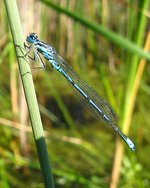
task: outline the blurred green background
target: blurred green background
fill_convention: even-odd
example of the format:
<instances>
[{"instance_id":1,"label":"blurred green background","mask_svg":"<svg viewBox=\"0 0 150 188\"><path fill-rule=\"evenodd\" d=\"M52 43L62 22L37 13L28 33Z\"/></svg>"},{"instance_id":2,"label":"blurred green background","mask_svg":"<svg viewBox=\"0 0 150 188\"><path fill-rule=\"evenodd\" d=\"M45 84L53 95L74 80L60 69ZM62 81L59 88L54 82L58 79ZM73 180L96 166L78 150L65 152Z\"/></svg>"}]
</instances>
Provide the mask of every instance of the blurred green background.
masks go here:
<instances>
[{"instance_id":1,"label":"blurred green background","mask_svg":"<svg viewBox=\"0 0 150 188\"><path fill-rule=\"evenodd\" d=\"M109 102L117 115L117 126L133 140L136 145L136 151L132 152L114 132L113 130L96 119L88 112L81 105L76 94L64 78L47 64L47 69L44 71L33 71L34 81L43 124L46 134L46 140L53 172L55 184L56 188L101 188L109 187L113 188L117 187L124 188L141 188L150 187L150 145L149 131L150 125L149 117L150 113L150 103L148 98L150 97L150 79L149 75L150 71L150 67L149 62L144 59L141 62L141 56L150 59L143 51L146 41L149 43L149 30L150 4L148 0L122 0L79 0L59 0L55 1L47 0L28 0L24 1L18 0L17 4L25 38L31 32L37 33L41 40L54 46L56 50L73 68L90 85L105 99ZM0 1L0 91L0 157L0 187L9 188L25 187L38 188L43 187L43 181L35 146L32 134L25 100L19 75L15 52L9 28L5 7L3 1Z\"/></svg>"}]
</instances>

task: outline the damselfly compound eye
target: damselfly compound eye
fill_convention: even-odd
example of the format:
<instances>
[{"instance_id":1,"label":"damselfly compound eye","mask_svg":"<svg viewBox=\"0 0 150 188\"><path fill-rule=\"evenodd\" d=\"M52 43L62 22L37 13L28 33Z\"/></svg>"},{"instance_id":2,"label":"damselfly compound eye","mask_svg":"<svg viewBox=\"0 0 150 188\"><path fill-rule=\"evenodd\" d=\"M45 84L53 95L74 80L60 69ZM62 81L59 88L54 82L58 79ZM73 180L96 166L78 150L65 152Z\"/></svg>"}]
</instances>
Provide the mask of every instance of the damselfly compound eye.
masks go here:
<instances>
[{"instance_id":1,"label":"damselfly compound eye","mask_svg":"<svg viewBox=\"0 0 150 188\"><path fill-rule=\"evenodd\" d=\"M37 37L36 33L31 33L28 37L27 35L26 41L30 43L35 43L37 41L38 35Z\"/></svg>"},{"instance_id":2,"label":"damselfly compound eye","mask_svg":"<svg viewBox=\"0 0 150 188\"><path fill-rule=\"evenodd\" d=\"M37 39L38 37L36 33L31 33L30 36L33 40Z\"/></svg>"}]
</instances>

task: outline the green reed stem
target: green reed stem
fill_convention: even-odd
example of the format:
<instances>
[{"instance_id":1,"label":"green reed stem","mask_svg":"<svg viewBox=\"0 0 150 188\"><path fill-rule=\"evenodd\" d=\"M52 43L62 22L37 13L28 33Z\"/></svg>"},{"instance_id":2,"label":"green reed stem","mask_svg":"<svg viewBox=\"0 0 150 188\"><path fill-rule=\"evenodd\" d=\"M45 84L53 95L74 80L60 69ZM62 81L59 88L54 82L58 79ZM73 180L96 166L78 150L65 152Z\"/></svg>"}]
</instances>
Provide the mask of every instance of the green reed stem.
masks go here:
<instances>
[{"instance_id":1,"label":"green reed stem","mask_svg":"<svg viewBox=\"0 0 150 188\"><path fill-rule=\"evenodd\" d=\"M42 124L40 115L36 96L33 82L32 77L31 71L26 59L24 58L23 51L23 43L24 39L23 38L23 34L19 16L17 8L17 5L15 0L5 0L5 5L9 22L12 35L15 46L16 53L18 61L18 64L22 82L26 100L30 117L33 133L35 141L39 159L44 179L45 187L50 188L54 188L54 184L49 160L46 146Z\"/></svg>"}]
</instances>

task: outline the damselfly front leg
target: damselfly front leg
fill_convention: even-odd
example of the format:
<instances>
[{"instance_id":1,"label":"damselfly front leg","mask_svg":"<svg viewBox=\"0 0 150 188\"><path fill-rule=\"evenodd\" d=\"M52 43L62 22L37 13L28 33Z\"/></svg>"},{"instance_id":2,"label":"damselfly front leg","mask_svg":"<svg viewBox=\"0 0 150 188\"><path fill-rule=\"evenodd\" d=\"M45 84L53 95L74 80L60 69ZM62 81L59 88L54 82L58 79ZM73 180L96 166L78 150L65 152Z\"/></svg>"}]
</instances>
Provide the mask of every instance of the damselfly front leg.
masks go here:
<instances>
[{"instance_id":1,"label":"damselfly front leg","mask_svg":"<svg viewBox=\"0 0 150 188\"><path fill-rule=\"evenodd\" d=\"M17 55L18 58L23 58L29 63L26 57L27 55L26 49L21 46L17 44L14 44L16 48L17 48L21 51L22 55Z\"/></svg>"},{"instance_id":2,"label":"damselfly front leg","mask_svg":"<svg viewBox=\"0 0 150 188\"><path fill-rule=\"evenodd\" d=\"M38 49L34 47L33 44L29 45L29 46L24 43L24 46L26 50L26 55L29 59L35 63L40 62L41 67L40 65L40 67L35 67L31 69L35 70L42 70L46 68L45 64L42 59L40 55L37 50ZM29 54L32 52L33 52L33 57Z\"/></svg>"}]
</instances>

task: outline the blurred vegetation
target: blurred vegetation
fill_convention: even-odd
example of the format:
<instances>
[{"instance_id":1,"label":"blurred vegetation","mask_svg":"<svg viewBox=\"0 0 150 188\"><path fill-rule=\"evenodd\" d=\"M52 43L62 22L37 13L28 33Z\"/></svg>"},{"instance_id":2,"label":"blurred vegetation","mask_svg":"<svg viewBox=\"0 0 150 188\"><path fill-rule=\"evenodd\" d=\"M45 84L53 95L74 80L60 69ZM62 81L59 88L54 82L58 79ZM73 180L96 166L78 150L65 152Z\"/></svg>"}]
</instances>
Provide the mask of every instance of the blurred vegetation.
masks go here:
<instances>
[{"instance_id":1,"label":"blurred vegetation","mask_svg":"<svg viewBox=\"0 0 150 188\"><path fill-rule=\"evenodd\" d=\"M18 0L17 3L25 38L31 32L35 32L39 35L41 40L53 45L59 53L73 68L86 81L102 96L111 104L118 117L118 126L136 143L136 152L131 152L115 133L101 122L91 116L80 104L76 98L74 92L66 80L48 65L46 71L33 71L34 81L40 109L43 123L46 133L46 139L53 171L54 179L56 188L66 187L67 188L88 188L110 187L131 188L135 187L144 188L150 186L150 172L149 157L150 145L149 131L150 123L149 119L150 109L150 104L149 100L150 92L149 81L150 64L143 59L141 62L141 56L149 60L149 55L144 50L146 41L150 42L148 37L149 31L149 1L115 0L106 1L102 0L98 0L90 1L86 0L76 1L59 0L55 1L47 0L30 0L24 1ZM43 187L43 181L33 138L29 124L30 124L25 101L19 76L13 44L9 29L6 13L3 1L0 1L0 68L1 72L0 77L0 102L1 106L0 115L0 133L1 137L0 142L0 187L25 187L38 188Z\"/></svg>"}]
</instances>

